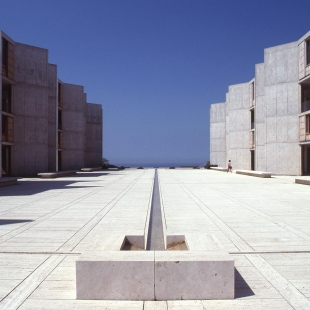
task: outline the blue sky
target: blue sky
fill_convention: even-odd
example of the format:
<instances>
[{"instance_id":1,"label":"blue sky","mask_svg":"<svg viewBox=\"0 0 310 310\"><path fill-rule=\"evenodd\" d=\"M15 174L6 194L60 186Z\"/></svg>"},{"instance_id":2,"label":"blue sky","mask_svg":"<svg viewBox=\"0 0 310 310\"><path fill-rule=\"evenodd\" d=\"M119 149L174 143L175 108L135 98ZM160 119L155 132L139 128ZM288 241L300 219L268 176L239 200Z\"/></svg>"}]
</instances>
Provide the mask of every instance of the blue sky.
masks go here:
<instances>
[{"instance_id":1,"label":"blue sky","mask_svg":"<svg viewBox=\"0 0 310 310\"><path fill-rule=\"evenodd\" d=\"M172 165L197 165L205 163L209 158L209 109L211 103L223 102L229 85L246 82L254 78L254 64L263 62L263 48L296 41L310 29L310 0L288 0L216 0L152 0L87 0L0 0L0 29L17 42L43 47L49 49L49 62L58 64L58 77L65 82L84 85L88 102L102 103L104 115L104 137L103 154L111 163L129 165L165 164Z\"/></svg>"}]
</instances>

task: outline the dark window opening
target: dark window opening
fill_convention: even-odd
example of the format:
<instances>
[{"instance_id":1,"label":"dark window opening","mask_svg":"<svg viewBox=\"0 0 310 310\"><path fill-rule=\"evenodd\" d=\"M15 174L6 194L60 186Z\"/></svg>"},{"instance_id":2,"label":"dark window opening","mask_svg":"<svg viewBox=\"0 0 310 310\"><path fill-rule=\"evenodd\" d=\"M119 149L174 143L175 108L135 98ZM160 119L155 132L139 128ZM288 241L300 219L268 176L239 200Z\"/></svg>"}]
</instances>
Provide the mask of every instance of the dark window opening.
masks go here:
<instances>
[{"instance_id":1,"label":"dark window opening","mask_svg":"<svg viewBox=\"0 0 310 310\"><path fill-rule=\"evenodd\" d=\"M8 41L3 38L2 39L2 75L3 75L7 76L8 62Z\"/></svg>"},{"instance_id":2,"label":"dark window opening","mask_svg":"<svg viewBox=\"0 0 310 310\"><path fill-rule=\"evenodd\" d=\"M5 176L10 176L11 174L11 146L2 146L2 175Z\"/></svg>"},{"instance_id":3,"label":"dark window opening","mask_svg":"<svg viewBox=\"0 0 310 310\"><path fill-rule=\"evenodd\" d=\"M63 85L60 83L58 83L58 105L59 107L63 107Z\"/></svg>"},{"instance_id":4,"label":"dark window opening","mask_svg":"<svg viewBox=\"0 0 310 310\"><path fill-rule=\"evenodd\" d=\"M61 171L62 169L62 152L60 151L58 151L58 171Z\"/></svg>"},{"instance_id":5,"label":"dark window opening","mask_svg":"<svg viewBox=\"0 0 310 310\"><path fill-rule=\"evenodd\" d=\"M310 84L302 84L301 87L301 113L305 112L309 110L310 110Z\"/></svg>"},{"instance_id":6,"label":"dark window opening","mask_svg":"<svg viewBox=\"0 0 310 310\"><path fill-rule=\"evenodd\" d=\"M308 146L304 146L301 148L302 158L302 175L310 175L310 147Z\"/></svg>"},{"instance_id":7,"label":"dark window opening","mask_svg":"<svg viewBox=\"0 0 310 310\"><path fill-rule=\"evenodd\" d=\"M58 132L58 148L61 149L63 148L63 133L62 132Z\"/></svg>"},{"instance_id":8,"label":"dark window opening","mask_svg":"<svg viewBox=\"0 0 310 310\"><path fill-rule=\"evenodd\" d=\"M253 150L250 151L251 155L251 170L255 170L255 151Z\"/></svg>"},{"instance_id":9,"label":"dark window opening","mask_svg":"<svg viewBox=\"0 0 310 310\"><path fill-rule=\"evenodd\" d=\"M2 87L2 111L9 113L12 113L12 86L7 84L3 84Z\"/></svg>"},{"instance_id":10,"label":"dark window opening","mask_svg":"<svg viewBox=\"0 0 310 310\"><path fill-rule=\"evenodd\" d=\"M250 111L251 115L251 129L254 129L255 128L254 113L254 109Z\"/></svg>"},{"instance_id":11,"label":"dark window opening","mask_svg":"<svg viewBox=\"0 0 310 310\"><path fill-rule=\"evenodd\" d=\"M2 38L2 74L12 80L14 79L14 48L13 44Z\"/></svg>"},{"instance_id":12,"label":"dark window opening","mask_svg":"<svg viewBox=\"0 0 310 310\"><path fill-rule=\"evenodd\" d=\"M2 116L2 141L7 142L13 142L13 119L14 118L3 115Z\"/></svg>"},{"instance_id":13,"label":"dark window opening","mask_svg":"<svg viewBox=\"0 0 310 310\"><path fill-rule=\"evenodd\" d=\"M60 110L58 110L58 129L61 130L62 130L62 111Z\"/></svg>"},{"instance_id":14,"label":"dark window opening","mask_svg":"<svg viewBox=\"0 0 310 310\"><path fill-rule=\"evenodd\" d=\"M306 115L306 133L309 134L310 134L310 115Z\"/></svg>"},{"instance_id":15,"label":"dark window opening","mask_svg":"<svg viewBox=\"0 0 310 310\"><path fill-rule=\"evenodd\" d=\"M306 53L307 63L305 64L309 65L310 63L310 39L306 41Z\"/></svg>"}]
</instances>

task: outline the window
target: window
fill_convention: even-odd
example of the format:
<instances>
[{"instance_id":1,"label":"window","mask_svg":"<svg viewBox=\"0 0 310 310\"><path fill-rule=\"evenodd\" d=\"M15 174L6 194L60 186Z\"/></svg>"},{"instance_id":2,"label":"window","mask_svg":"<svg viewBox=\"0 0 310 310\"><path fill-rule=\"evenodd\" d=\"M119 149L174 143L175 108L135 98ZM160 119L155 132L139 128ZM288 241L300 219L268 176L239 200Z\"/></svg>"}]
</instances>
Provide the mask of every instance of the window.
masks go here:
<instances>
[{"instance_id":1,"label":"window","mask_svg":"<svg viewBox=\"0 0 310 310\"><path fill-rule=\"evenodd\" d=\"M2 39L2 74L6 76L7 75L8 59L8 41L4 39Z\"/></svg>"},{"instance_id":2,"label":"window","mask_svg":"<svg viewBox=\"0 0 310 310\"><path fill-rule=\"evenodd\" d=\"M12 85L2 84L2 109L3 111L8 113L12 113L12 109L11 105L12 105L11 97L12 91Z\"/></svg>"},{"instance_id":3,"label":"window","mask_svg":"<svg viewBox=\"0 0 310 310\"><path fill-rule=\"evenodd\" d=\"M60 110L58 110L58 129L61 130L62 130L62 111Z\"/></svg>"},{"instance_id":4,"label":"window","mask_svg":"<svg viewBox=\"0 0 310 310\"><path fill-rule=\"evenodd\" d=\"M306 112L306 111L310 110L310 84L301 84L301 113Z\"/></svg>"},{"instance_id":5,"label":"window","mask_svg":"<svg viewBox=\"0 0 310 310\"><path fill-rule=\"evenodd\" d=\"M13 142L13 118L3 115L2 116L2 141L9 142Z\"/></svg>"},{"instance_id":6,"label":"window","mask_svg":"<svg viewBox=\"0 0 310 310\"><path fill-rule=\"evenodd\" d=\"M255 95L255 85L253 81L251 84L251 105L253 106L254 105Z\"/></svg>"},{"instance_id":7,"label":"window","mask_svg":"<svg viewBox=\"0 0 310 310\"><path fill-rule=\"evenodd\" d=\"M310 40L309 38L306 42L306 60L307 60L306 64L309 65L310 63Z\"/></svg>"},{"instance_id":8,"label":"window","mask_svg":"<svg viewBox=\"0 0 310 310\"><path fill-rule=\"evenodd\" d=\"M251 130L255 128L254 112L254 109L250 111L251 117Z\"/></svg>"},{"instance_id":9,"label":"window","mask_svg":"<svg viewBox=\"0 0 310 310\"><path fill-rule=\"evenodd\" d=\"M63 147L63 133L62 132L58 132L58 149L62 149Z\"/></svg>"},{"instance_id":10,"label":"window","mask_svg":"<svg viewBox=\"0 0 310 310\"><path fill-rule=\"evenodd\" d=\"M310 115L306 115L306 133L309 134L310 134Z\"/></svg>"},{"instance_id":11,"label":"window","mask_svg":"<svg viewBox=\"0 0 310 310\"><path fill-rule=\"evenodd\" d=\"M2 38L2 74L12 80L14 79L14 48L13 44L7 41L6 39Z\"/></svg>"},{"instance_id":12,"label":"window","mask_svg":"<svg viewBox=\"0 0 310 310\"><path fill-rule=\"evenodd\" d=\"M58 83L58 103L59 107L63 107L63 85L60 83Z\"/></svg>"}]
</instances>

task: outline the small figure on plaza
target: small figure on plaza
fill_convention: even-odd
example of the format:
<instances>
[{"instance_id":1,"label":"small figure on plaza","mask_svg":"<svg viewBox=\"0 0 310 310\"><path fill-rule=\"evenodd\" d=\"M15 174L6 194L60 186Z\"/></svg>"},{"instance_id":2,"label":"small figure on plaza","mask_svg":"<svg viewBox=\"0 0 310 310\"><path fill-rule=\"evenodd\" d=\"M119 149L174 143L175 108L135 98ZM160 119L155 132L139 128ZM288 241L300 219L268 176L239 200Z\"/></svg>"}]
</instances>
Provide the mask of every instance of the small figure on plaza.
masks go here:
<instances>
[{"instance_id":1,"label":"small figure on plaza","mask_svg":"<svg viewBox=\"0 0 310 310\"><path fill-rule=\"evenodd\" d=\"M232 174L232 169L231 160L229 160L228 163L227 173L230 171Z\"/></svg>"}]
</instances>

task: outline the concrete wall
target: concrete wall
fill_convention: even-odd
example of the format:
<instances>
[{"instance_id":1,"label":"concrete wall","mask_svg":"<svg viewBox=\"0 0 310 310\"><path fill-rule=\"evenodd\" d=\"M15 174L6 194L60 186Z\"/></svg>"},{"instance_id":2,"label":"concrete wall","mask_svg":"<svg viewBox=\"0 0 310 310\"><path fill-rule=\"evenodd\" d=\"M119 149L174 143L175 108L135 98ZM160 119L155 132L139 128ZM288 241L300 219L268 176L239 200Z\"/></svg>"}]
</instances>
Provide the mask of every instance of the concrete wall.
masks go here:
<instances>
[{"instance_id":1,"label":"concrete wall","mask_svg":"<svg viewBox=\"0 0 310 310\"><path fill-rule=\"evenodd\" d=\"M58 84L57 75L57 65L48 64L48 171L53 172L51 171L56 171L56 149L57 131L56 124L57 102L57 82Z\"/></svg>"},{"instance_id":2,"label":"concrete wall","mask_svg":"<svg viewBox=\"0 0 310 310\"><path fill-rule=\"evenodd\" d=\"M229 86L229 91L226 98L226 162L231 159L233 169L250 169L250 115L249 109L250 107L250 87L249 83L244 83L235 85Z\"/></svg>"},{"instance_id":3,"label":"concrete wall","mask_svg":"<svg viewBox=\"0 0 310 310\"><path fill-rule=\"evenodd\" d=\"M210 163L218 165L220 167L226 167L226 103L218 103L216 104L211 104L210 111Z\"/></svg>"},{"instance_id":4,"label":"concrete wall","mask_svg":"<svg viewBox=\"0 0 310 310\"><path fill-rule=\"evenodd\" d=\"M299 130L299 120L298 115L300 112L300 86L298 85L299 75L299 50L297 42L292 43L265 49L264 60L264 93L263 97L265 112L265 127L266 139L265 143L266 147L265 151L266 157L265 170L278 174L286 174L297 175L301 173L300 168L300 161ZM260 135L260 145L264 141ZM257 157L257 163L261 159Z\"/></svg>"},{"instance_id":5,"label":"concrete wall","mask_svg":"<svg viewBox=\"0 0 310 310\"><path fill-rule=\"evenodd\" d=\"M95 165L100 165L102 161L102 106L99 104L95 104L87 103L85 109L86 126L85 131L86 138L85 141L85 167L92 167Z\"/></svg>"},{"instance_id":6,"label":"concrete wall","mask_svg":"<svg viewBox=\"0 0 310 310\"><path fill-rule=\"evenodd\" d=\"M48 90L47 86L48 56L48 50L18 43L15 43L15 53L14 76L15 82L13 90L13 104L15 117L14 120L14 144L12 158L12 175L19 176L32 176L40 172L48 171Z\"/></svg>"},{"instance_id":7,"label":"concrete wall","mask_svg":"<svg viewBox=\"0 0 310 310\"><path fill-rule=\"evenodd\" d=\"M83 86L68 84L63 83L63 113L62 117L63 139L62 164L62 170L76 170L84 167L85 132L85 126L86 124L85 115L86 97Z\"/></svg>"}]
</instances>

